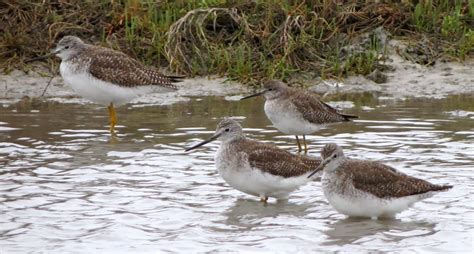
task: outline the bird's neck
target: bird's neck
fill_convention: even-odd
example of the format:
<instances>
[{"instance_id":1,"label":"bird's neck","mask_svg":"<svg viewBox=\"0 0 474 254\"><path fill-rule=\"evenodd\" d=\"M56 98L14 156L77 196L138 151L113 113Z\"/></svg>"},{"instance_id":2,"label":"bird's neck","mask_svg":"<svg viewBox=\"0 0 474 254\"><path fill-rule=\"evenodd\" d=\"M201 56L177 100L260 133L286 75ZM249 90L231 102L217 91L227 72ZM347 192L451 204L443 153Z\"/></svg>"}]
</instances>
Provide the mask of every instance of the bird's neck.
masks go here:
<instances>
[{"instance_id":1,"label":"bird's neck","mask_svg":"<svg viewBox=\"0 0 474 254\"><path fill-rule=\"evenodd\" d=\"M245 134L243 133L237 133L239 134L235 134L231 139L225 140L222 143L222 145L229 145L234 144L240 142L242 142L246 140Z\"/></svg>"},{"instance_id":2,"label":"bird's neck","mask_svg":"<svg viewBox=\"0 0 474 254\"><path fill-rule=\"evenodd\" d=\"M345 163L346 159L347 158L340 158L337 162L328 164L324 169L325 172L332 174L337 174L342 171L343 167L341 166Z\"/></svg>"}]
</instances>

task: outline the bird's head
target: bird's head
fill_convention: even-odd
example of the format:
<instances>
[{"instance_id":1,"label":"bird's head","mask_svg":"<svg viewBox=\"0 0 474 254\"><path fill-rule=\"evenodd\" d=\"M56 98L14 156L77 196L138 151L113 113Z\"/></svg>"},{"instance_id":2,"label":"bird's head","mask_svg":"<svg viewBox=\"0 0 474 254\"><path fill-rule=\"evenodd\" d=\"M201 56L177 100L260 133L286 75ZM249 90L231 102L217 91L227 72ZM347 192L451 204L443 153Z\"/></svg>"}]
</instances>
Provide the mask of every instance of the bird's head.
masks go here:
<instances>
[{"instance_id":1,"label":"bird's head","mask_svg":"<svg viewBox=\"0 0 474 254\"><path fill-rule=\"evenodd\" d=\"M325 145L321 151L321 156L322 160L320 164L308 177L312 176L316 173L322 170L331 171L335 170L343 163L346 158L341 147L334 143L329 143Z\"/></svg>"},{"instance_id":2,"label":"bird's head","mask_svg":"<svg viewBox=\"0 0 474 254\"><path fill-rule=\"evenodd\" d=\"M56 48L51 51L51 53L59 57L63 60L67 60L75 56L76 55L86 47L86 44L79 38L75 36L65 36L57 43Z\"/></svg>"},{"instance_id":3,"label":"bird's head","mask_svg":"<svg viewBox=\"0 0 474 254\"><path fill-rule=\"evenodd\" d=\"M257 96L262 95L264 96L266 100L274 99L283 96L287 92L288 88L286 84L281 81L277 80L269 80L271 81L266 81L263 85L263 90L257 93L246 96L240 99L242 100Z\"/></svg>"},{"instance_id":4,"label":"bird's head","mask_svg":"<svg viewBox=\"0 0 474 254\"><path fill-rule=\"evenodd\" d=\"M238 122L234 120L229 118L225 118L218 124L215 133L210 137L206 140L186 149L185 151L189 151L204 145L211 142L215 140L219 140L224 142L239 138L245 137L241 126Z\"/></svg>"}]
</instances>

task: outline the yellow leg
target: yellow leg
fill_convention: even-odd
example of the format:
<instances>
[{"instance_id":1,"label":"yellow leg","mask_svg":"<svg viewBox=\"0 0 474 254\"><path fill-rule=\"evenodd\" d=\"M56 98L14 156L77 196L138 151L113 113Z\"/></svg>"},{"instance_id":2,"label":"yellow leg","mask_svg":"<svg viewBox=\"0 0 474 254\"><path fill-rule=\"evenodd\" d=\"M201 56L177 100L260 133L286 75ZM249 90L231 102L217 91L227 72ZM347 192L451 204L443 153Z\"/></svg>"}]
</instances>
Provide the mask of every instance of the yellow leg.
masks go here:
<instances>
[{"instance_id":1,"label":"yellow leg","mask_svg":"<svg viewBox=\"0 0 474 254\"><path fill-rule=\"evenodd\" d=\"M114 108L113 103L109 103L111 104L108 106L109 119L110 123L110 132L113 137L115 134L115 126L117 122L117 118L116 113Z\"/></svg>"},{"instance_id":2,"label":"yellow leg","mask_svg":"<svg viewBox=\"0 0 474 254\"><path fill-rule=\"evenodd\" d=\"M300 145L299 139L297 135L295 135L298 147L298 152L299 154L302 150L301 143Z\"/></svg>"},{"instance_id":3,"label":"yellow leg","mask_svg":"<svg viewBox=\"0 0 474 254\"><path fill-rule=\"evenodd\" d=\"M304 134L303 136L304 149L304 153L307 154L308 150L306 141L305 136Z\"/></svg>"}]
</instances>

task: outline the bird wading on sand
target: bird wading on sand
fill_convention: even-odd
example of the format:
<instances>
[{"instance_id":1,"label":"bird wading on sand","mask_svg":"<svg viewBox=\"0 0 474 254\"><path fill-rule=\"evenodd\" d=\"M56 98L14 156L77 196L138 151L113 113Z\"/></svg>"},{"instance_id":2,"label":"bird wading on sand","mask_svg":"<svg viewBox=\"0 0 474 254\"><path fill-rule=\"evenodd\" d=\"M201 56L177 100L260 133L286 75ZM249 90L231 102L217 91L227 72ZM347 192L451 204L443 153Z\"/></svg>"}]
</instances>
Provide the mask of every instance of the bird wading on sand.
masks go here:
<instances>
[{"instance_id":1,"label":"bird wading on sand","mask_svg":"<svg viewBox=\"0 0 474 254\"><path fill-rule=\"evenodd\" d=\"M221 177L232 187L242 192L255 196L260 197L260 201L266 203L270 196L279 200L286 200L291 192L297 189L302 185L308 182L308 175L318 167L320 163L321 159L305 156L300 156L292 154L273 145L252 140L246 137L239 123L232 119L226 118L219 123L214 135L207 140L186 149L185 152L199 147L215 140L220 140L221 144L215 155L215 165Z\"/></svg>"},{"instance_id":2,"label":"bird wading on sand","mask_svg":"<svg viewBox=\"0 0 474 254\"><path fill-rule=\"evenodd\" d=\"M374 219L381 217L394 217L396 213L400 212L408 208L416 202L430 197L438 192L450 189L453 186L445 185L436 185L421 179L409 176L389 166L374 161L350 159L345 156L341 147L333 143L326 145L322 150L321 155L323 160L320 165L314 172L322 172L322 176L321 180L324 194L333 208L339 212L352 217L368 217Z\"/></svg>"},{"instance_id":3,"label":"bird wading on sand","mask_svg":"<svg viewBox=\"0 0 474 254\"><path fill-rule=\"evenodd\" d=\"M136 60L121 52L107 48L88 44L84 42L79 38L74 36L65 36L58 42L56 47L50 54L34 59L35 60L47 57L53 54L61 58L60 71L61 75L65 82L78 94L83 97L96 103L107 105L108 109L110 124L110 133L114 136L117 119L115 110L115 106L119 106L124 104L139 96L153 92L167 92L176 90L177 88L173 83L182 81L183 77L179 76L170 76L162 74L155 69L144 65Z\"/></svg>"},{"instance_id":4,"label":"bird wading on sand","mask_svg":"<svg viewBox=\"0 0 474 254\"><path fill-rule=\"evenodd\" d=\"M356 116L342 113L314 96L307 91L288 87L284 82L276 80L272 80L264 83L264 87L263 91L241 98L242 100L261 95L263 95L265 99L264 109L267 116L276 128L280 131L286 134L295 135L298 147L298 152L303 151L298 136L302 134L305 154L308 151L306 141L305 135L311 134L328 124L349 121L354 118L359 118Z\"/></svg>"}]
</instances>

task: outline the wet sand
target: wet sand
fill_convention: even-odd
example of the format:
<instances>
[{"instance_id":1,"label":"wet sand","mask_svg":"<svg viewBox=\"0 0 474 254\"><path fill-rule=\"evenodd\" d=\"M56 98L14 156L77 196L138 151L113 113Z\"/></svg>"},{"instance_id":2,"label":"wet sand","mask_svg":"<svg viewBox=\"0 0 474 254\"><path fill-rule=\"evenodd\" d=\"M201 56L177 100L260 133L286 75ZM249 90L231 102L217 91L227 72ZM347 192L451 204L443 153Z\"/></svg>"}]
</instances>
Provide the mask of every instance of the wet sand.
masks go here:
<instances>
[{"instance_id":1,"label":"wet sand","mask_svg":"<svg viewBox=\"0 0 474 254\"><path fill-rule=\"evenodd\" d=\"M466 94L474 94L474 57L467 59L463 62L444 62L440 59L432 66L423 66L404 59L397 52L403 51L406 45L401 41L385 39L387 44L388 57L383 63L389 67L390 71L385 71L382 75L386 76L386 81L382 83L377 83L363 76L351 76L342 81L338 80L308 80L303 82L309 89L324 96L339 95L359 93L369 93L376 97L381 96L394 99L400 99L412 97L431 98L443 98L449 95ZM69 86L65 85L60 76L55 76L48 87L47 86L51 78L48 70L43 67L33 67L37 72L32 71L27 73L17 70L7 74L0 74L0 102L4 104L14 103L26 96L33 98L42 98L63 103L89 103L89 101L78 97ZM174 103L188 101L189 97L200 96L231 96L249 92L252 88L236 82L228 80L224 77L199 77L189 78L178 85L180 89L176 92L162 94L154 93L136 99L130 104L151 105L169 105Z\"/></svg>"}]
</instances>

